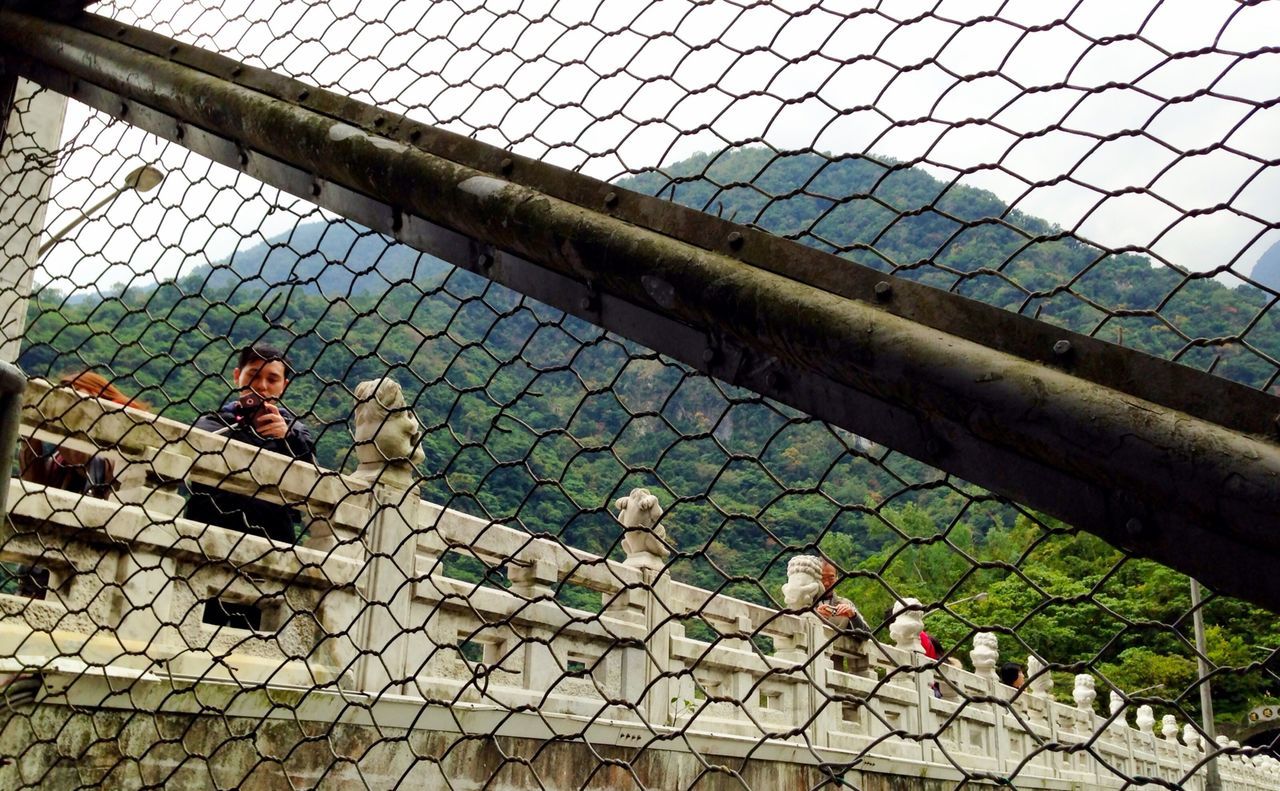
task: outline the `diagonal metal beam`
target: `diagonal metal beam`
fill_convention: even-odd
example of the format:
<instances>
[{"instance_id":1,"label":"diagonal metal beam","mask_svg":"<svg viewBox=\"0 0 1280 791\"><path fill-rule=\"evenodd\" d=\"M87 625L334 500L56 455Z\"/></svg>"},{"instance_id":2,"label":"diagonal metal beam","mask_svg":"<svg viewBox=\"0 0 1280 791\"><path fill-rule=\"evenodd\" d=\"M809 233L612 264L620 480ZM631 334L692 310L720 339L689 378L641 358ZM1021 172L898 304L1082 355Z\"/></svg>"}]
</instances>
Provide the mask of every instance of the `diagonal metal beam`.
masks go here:
<instances>
[{"instance_id":1,"label":"diagonal metal beam","mask_svg":"<svg viewBox=\"0 0 1280 791\"><path fill-rule=\"evenodd\" d=\"M1280 610L1280 581L1271 573L1280 554L1280 535L1273 528L1280 509L1280 449L1270 434L1280 398L917 284L894 279L818 251L535 162L161 37L90 16L71 27L0 11L0 35L19 73L209 157L710 373L889 446L1186 572L1219 590ZM872 297L879 282L892 283L887 304ZM1051 346L1065 339L1075 353L1055 359Z\"/></svg>"}]
</instances>

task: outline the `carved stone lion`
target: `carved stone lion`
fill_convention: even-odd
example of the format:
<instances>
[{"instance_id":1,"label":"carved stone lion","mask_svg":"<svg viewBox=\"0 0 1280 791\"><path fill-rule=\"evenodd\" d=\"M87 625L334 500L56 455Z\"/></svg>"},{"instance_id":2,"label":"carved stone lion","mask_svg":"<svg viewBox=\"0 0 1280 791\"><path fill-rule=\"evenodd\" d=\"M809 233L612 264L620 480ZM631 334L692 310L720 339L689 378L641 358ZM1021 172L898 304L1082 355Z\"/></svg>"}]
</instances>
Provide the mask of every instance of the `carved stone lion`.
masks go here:
<instances>
[{"instance_id":1,"label":"carved stone lion","mask_svg":"<svg viewBox=\"0 0 1280 791\"><path fill-rule=\"evenodd\" d=\"M665 543L666 529L659 521L663 512L657 497L644 488L634 488L630 494L615 501L615 506L619 511L617 518L625 530L622 543L628 564L646 566L655 565L660 568L663 560L671 553Z\"/></svg>"},{"instance_id":2,"label":"carved stone lion","mask_svg":"<svg viewBox=\"0 0 1280 791\"><path fill-rule=\"evenodd\" d=\"M356 398L354 439L360 467L357 474L378 474L390 463L400 462L415 465L423 461L425 456L420 446L422 435L421 425L406 403L400 386L393 378L384 378L362 382L355 389Z\"/></svg>"},{"instance_id":3,"label":"carved stone lion","mask_svg":"<svg viewBox=\"0 0 1280 791\"><path fill-rule=\"evenodd\" d=\"M1076 674L1075 679L1073 697L1079 709L1092 711L1093 703L1096 697L1096 680L1089 674Z\"/></svg>"},{"instance_id":4,"label":"carved stone lion","mask_svg":"<svg viewBox=\"0 0 1280 791\"><path fill-rule=\"evenodd\" d=\"M781 589L787 608L801 610L810 607L825 591L822 579L823 563L818 557L800 555L792 558L787 565L788 580Z\"/></svg>"},{"instance_id":5,"label":"carved stone lion","mask_svg":"<svg viewBox=\"0 0 1280 791\"><path fill-rule=\"evenodd\" d=\"M999 681L999 676L995 669L999 659L998 640L996 633L986 632L979 632L974 636L973 643L974 647L970 652L970 658L973 665L975 674L992 681Z\"/></svg>"}]
</instances>

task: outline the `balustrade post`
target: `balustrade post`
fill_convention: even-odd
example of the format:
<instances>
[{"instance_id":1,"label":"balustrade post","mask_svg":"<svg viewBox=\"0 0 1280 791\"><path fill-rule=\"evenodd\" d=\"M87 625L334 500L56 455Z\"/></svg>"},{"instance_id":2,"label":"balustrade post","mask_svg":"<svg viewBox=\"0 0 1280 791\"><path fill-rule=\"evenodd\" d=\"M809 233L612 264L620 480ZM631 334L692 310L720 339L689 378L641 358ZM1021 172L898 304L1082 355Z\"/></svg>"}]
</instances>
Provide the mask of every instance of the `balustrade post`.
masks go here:
<instances>
[{"instance_id":1,"label":"balustrade post","mask_svg":"<svg viewBox=\"0 0 1280 791\"><path fill-rule=\"evenodd\" d=\"M612 594L603 594L603 614L613 619L643 626L646 630L642 645L621 645L610 652L620 657L620 697L637 717L650 724L661 725L666 723L671 699L669 679L655 680L659 673L667 669L669 662L671 632L666 626L656 626L661 619L651 620L663 610L654 593L655 572L643 572L641 586L625 588Z\"/></svg>"},{"instance_id":2,"label":"balustrade post","mask_svg":"<svg viewBox=\"0 0 1280 791\"><path fill-rule=\"evenodd\" d=\"M356 585L364 600L355 631L361 656L357 664L356 679L359 689L372 694L399 694L410 673L408 657L409 631L422 625L411 623L417 541L422 506L415 465L423 460L420 425L405 403L400 386L390 378L362 382L356 387L355 438L359 463L355 476L368 481L371 488L371 518L361 537L368 561Z\"/></svg>"},{"instance_id":3,"label":"balustrade post","mask_svg":"<svg viewBox=\"0 0 1280 791\"><path fill-rule=\"evenodd\" d=\"M788 561L788 579L781 590L788 610L805 610L795 624L799 627L786 637L775 638L775 657L796 665L812 682L803 684L806 690L796 701L795 723L805 723L809 740L817 746L830 746L832 733L839 729L842 720L841 705L832 702L827 691L829 673L835 666L832 654L835 637L834 629L810 610L826 590L823 580L824 561L819 557L800 555Z\"/></svg>"},{"instance_id":4,"label":"balustrade post","mask_svg":"<svg viewBox=\"0 0 1280 791\"><path fill-rule=\"evenodd\" d=\"M167 644L178 645L183 643L172 610L174 581L179 575L175 559L137 543L130 543L118 552L115 572L120 594L117 600L116 634L125 645L140 644L151 654ZM122 451L121 456L125 462L117 477L119 484L116 496L121 503L139 506L146 514L139 516L149 524L171 526L185 509L185 500L180 493L180 485L189 460L177 452L163 448L148 448L139 453ZM175 542L179 536L173 532Z\"/></svg>"},{"instance_id":5,"label":"balustrade post","mask_svg":"<svg viewBox=\"0 0 1280 791\"><path fill-rule=\"evenodd\" d=\"M905 598L895 603L889 630L896 647L906 652L913 674L917 696L915 710L916 714L915 729L918 735L936 731L935 719L931 714L931 706L934 696L933 689L934 673L928 669L920 669L927 661L920 635L924 627L922 606L918 599ZM927 762L932 760L932 751L926 739L919 742L920 758Z\"/></svg>"}]
</instances>

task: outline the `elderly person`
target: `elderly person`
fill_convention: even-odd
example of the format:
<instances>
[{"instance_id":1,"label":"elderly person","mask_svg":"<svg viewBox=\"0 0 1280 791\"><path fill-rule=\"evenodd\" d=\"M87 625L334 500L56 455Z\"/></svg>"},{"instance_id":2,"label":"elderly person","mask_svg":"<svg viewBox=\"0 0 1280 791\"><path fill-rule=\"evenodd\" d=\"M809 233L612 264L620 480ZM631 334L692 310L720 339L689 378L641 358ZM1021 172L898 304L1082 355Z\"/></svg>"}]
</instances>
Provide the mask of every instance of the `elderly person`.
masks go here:
<instances>
[{"instance_id":1,"label":"elderly person","mask_svg":"<svg viewBox=\"0 0 1280 791\"><path fill-rule=\"evenodd\" d=\"M839 630L857 630L863 632L870 632L868 626L858 613L851 601L836 594L835 587L839 578L838 569L828 561L824 561L822 568L822 582L825 593L815 602L814 611L833 627Z\"/></svg>"}]
</instances>

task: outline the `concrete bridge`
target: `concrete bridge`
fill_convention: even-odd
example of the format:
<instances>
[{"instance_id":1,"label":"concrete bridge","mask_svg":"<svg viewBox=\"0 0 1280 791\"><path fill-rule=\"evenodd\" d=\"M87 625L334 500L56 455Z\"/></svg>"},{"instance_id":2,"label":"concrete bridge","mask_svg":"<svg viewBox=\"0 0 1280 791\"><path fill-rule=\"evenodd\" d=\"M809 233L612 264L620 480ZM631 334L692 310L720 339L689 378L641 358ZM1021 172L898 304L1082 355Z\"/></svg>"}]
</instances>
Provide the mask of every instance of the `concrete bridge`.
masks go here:
<instances>
[{"instance_id":1,"label":"concrete bridge","mask_svg":"<svg viewBox=\"0 0 1280 791\"><path fill-rule=\"evenodd\" d=\"M963 783L1037 789L1132 787L1130 781L1201 790L1208 762L1214 757L1226 790L1251 791L1280 787L1280 763L1237 744L1203 746L1195 728L1167 717L1157 732L1150 708L1113 695L1107 717L1096 712L1093 678L1077 677L1074 707L1053 700L1047 670L1019 692L998 683L995 635L981 635L971 654L976 673L928 660L919 647L919 612L905 611L894 625L895 645L838 634L811 612L772 609L680 583L642 542L630 542L627 561L618 562L423 501L405 460L363 464L355 475L339 474L37 380L27 387L23 435L116 457L122 484L114 500L100 500L20 481L10 483L11 526L0 545L6 562L49 571L45 589L0 596L0 661L9 709L0 732L0 755L23 757L0 768L0 787L347 788L776 788L943 789ZM295 507L309 520L306 540L297 547L183 519L183 482L207 484ZM511 584L506 590L450 578L442 561L450 551L506 566ZM554 596L567 583L600 593L599 613L568 608ZM713 643L692 638L684 624L699 618L721 635Z\"/></svg>"}]
</instances>

